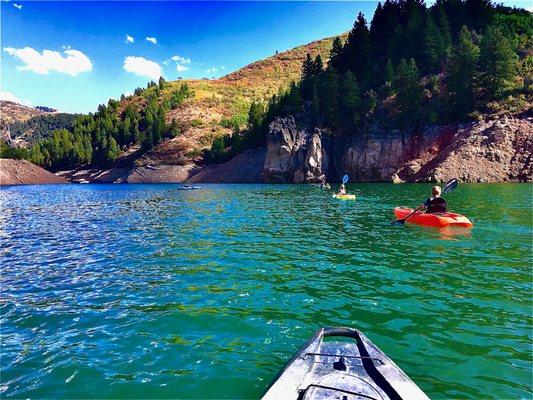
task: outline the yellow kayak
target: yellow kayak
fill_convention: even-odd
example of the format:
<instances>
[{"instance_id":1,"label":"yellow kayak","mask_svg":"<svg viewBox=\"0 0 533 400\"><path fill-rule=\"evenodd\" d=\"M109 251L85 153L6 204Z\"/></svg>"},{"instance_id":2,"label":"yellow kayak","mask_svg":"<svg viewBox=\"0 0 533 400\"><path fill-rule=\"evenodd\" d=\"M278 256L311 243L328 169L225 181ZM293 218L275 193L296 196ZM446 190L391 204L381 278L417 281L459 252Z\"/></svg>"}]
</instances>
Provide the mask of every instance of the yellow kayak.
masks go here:
<instances>
[{"instance_id":1,"label":"yellow kayak","mask_svg":"<svg viewBox=\"0 0 533 400\"><path fill-rule=\"evenodd\" d=\"M343 195L333 194L332 197L335 198L343 200L355 200L356 198L356 196L352 194L347 194Z\"/></svg>"}]
</instances>

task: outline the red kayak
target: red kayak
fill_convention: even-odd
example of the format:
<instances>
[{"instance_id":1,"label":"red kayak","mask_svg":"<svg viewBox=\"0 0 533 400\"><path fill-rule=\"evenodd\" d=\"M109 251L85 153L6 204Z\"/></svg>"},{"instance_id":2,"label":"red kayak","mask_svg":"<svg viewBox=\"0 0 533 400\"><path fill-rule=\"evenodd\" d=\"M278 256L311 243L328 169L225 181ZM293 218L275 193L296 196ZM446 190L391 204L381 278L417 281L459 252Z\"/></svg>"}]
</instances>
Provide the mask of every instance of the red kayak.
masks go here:
<instances>
[{"instance_id":1,"label":"red kayak","mask_svg":"<svg viewBox=\"0 0 533 400\"><path fill-rule=\"evenodd\" d=\"M407 219L406 223L410 223L419 225L442 228L443 227L463 227L470 228L474 226L469 219L463 215L449 212L428 214L428 213L421 212L414 214ZM398 220L402 220L414 211L413 209L405 207L395 207L394 212Z\"/></svg>"}]
</instances>

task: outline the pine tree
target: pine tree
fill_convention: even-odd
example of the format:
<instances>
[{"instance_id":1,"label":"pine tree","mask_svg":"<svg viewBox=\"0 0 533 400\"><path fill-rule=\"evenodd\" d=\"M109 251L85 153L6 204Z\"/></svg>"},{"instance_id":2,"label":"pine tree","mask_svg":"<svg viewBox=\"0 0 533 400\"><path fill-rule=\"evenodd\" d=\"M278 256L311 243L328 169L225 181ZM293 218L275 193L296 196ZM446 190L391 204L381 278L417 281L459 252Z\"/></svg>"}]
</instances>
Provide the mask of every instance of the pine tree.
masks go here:
<instances>
[{"instance_id":1,"label":"pine tree","mask_svg":"<svg viewBox=\"0 0 533 400\"><path fill-rule=\"evenodd\" d=\"M105 164L109 164L107 163L112 163L116 160L118 156L120 151L116 142L114 138L110 137L107 143Z\"/></svg>"},{"instance_id":2,"label":"pine tree","mask_svg":"<svg viewBox=\"0 0 533 400\"><path fill-rule=\"evenodd\" d=\"M225 157L226 151L225 141L223 136L219 136L214 139L211 146L210 156L211 162L217 163L225 161Z\"/></svg>"},{"instance_id":3,"label":"pine tree","mask_svg":"<svg viewBox=\"0 0 533 400\"><path fill-rule=\"evenodd\" d=\"M336 37L332 43L332 47L330 53L330 59L329 63L331 66L337 70L341 70L340 69L339 63L341 62L343 46L341 41L339 37Z\"/></svg>"},{"instance_id":4,"label":"pine tree","mask_svg":"<svg viewBox=\"0 0 533 400\"><path fill-rule=\"evenodd\" d=\"M444 15L448 24L450 35L453 43L457 40L462 26L466 25L465 8L462 0L436 0L432 8L433 12L438 14L442 11L441 17ZM441 18L437 17L436 18L437 23L442 32L443 27Z\"/></svg>"},{"instance_id":5,"label":"pine tree","mask_svg":"<svg viewBox=\"0 0 533 400\"><path fill-rule=\"evenodd\" d=\"M399 24L396 28L392 37L390 40L389 45L387 52L387 58L391 60L394 65L399 64L400 60L408 56L408 51L404 44L408 39L406 34L404 34L404 31Z\"/></svg>"},{"instance_id":6,"label":"pine tree","mask_svg":"<svg viewBox=\"0 0 533 400\"><path fill-rule=\"evenodd\" d=\"M379 3L372 20L370 30L370 34L373 50L372 48L373 63L376 69L376 75L374 84L383 84L384 67L389 56L389 49L391 41L394 39L395 30L398 25L398 12L399 6L389 0L386 0L384 4Z\"/></svg>"},{"instance_id":7,"label":"pine tree","mask_svg":"<svg viewBox=\"0 0 533 400\"><path fill-rule=\"evenodd\" d=\"M433 10L435 17L434 19L437 25L440 32L444 47L448 50L452 45L452 40L451 36L450 29L444 6L441 2L437 2Z\"/></svg>"},{"instance_id":8,"label":"pine tree","mask_svg":"<svg viewBox=\"0 0 533 400\"><path fill-rule=\"evenodd\" d=\"M264 117L265 110L263 104L258 102L253 101L251 105L249 110L248 119L248 128L253 131L257 130L261 127Z\"/></svg>"},{"instance_id":9,"label":"pine tree","mask_svg":"<svg viewBox=\"0 0 533 400\"><path fill-rule=\"evenodd\" d=\"M283 111L284 115L297 114L301 111L302 107L302 99L299 92L298 88L294 82L292 82L290 87L285 97L285 105Z\"/></svg>"},{"instance_id":10,"label":"pine tree","mask_svg":"<svg viewBox=\"0 0 533 400\"><path fill-rule=\"evenodd\" d=\"M336 72L333 68L327 68L321 76L318 83L318 94L320 109L322 115L327 123L333 126L337 126L339 110L338 97L339 92L338 85L338 78Z\"/></svg>"},{"instance_id":11,"label":"pine tree","mask_svg":"<svg viewBox=\"0 0 533 400\"><path fill-rule=\"evenodd\" d=\"M180 133L180 129L178 125L177 121L174 117L169 128L169 133L171 137L175 137L179 135Z\"/></svg>"},{"instance_id":12,"label":"pine tree","mask_svg":"<svg viewBox=\"0 0 533 400\"><path fill-rule=\"evenodd\" d=\"M319 53L315 58L313 72L314 75L318 75L323 72L324 68L324 65L321 57Z\"/></svg>"},{"instance_id":13,"label":"pine tree","mask_svg":"<svg viewBox=\"0 0 533 400\"><path fill-rule=\"evenodd\" d=\"M130 133L130 137L132 138L132 142L136 143L138 142L140 137L139 123L139 119L140 118L136 117L132 119L132 123Z\"/></svg>"},{"instance_id":14,"label":"pine tree","mask_svg":"<svg viewBox=\"0 0 533 400\"><path fill-rule=\"evenodd\" d=\"M349 71L341 75L339 88L340 108L343 121L350 127L357 125L360 121L361 113L361 99L359 87L356 78L350 71Z\"/></svg>"},{"instance_id":15,"label":"pine tree","mask_svg":"<svg viewBox=\"0 0 533 400\"><path fill-rule=\"evenodd\" d=\"M92 161L93 153L93 149L91 141L91 136L89 135L84 135L83 141L84 153L84 163L91 163Z\"/></svg>"},{"instance_id":16,"label":"pine tree","mask_svg":"<svg viewBox=\"0 0 533 400\"><path fill-rule=\"evenodd\" d=\"M46 168L51 168L52 164L52 158L48 149L47 148L43 148L42 151L43 157L43 161L42 166Z\"/></svg>"},{"instance_id":17,"label":"pine tree","mask_svg":"<svg viewBox=\"0 0 533 400\"><path fill-rule=\"evenodd\" d=\"M366 20L363 14L359 13L353 28L349 33L348 38L343 50L343 60L340 64L340 72L344 72L348 69L352 71L362 82L366 82L370 72L371 48L371 43L369 31Z\"/></svg>"},{"instance_id":18,"label":"pine tree","mask_svg":"<svg viewBox=\"0 0 533 400\"><path fill-rule=\"evenodd\" d=\"M166 81L163 76L160 76L159 79L158 83L159 87L160 90L161 88L161 90L165 87Z\"/></svg>"},{"instance_id":19,"label":"pine tree","mask_svg":"<svg viewBox=\"0 0 533 400\"><path fill-rule=\"evenodd\" d=\"M512 87L516 72L516 55L511 46L500 30L494 27L489 27L485 32L480 43L479 70L479 87L484 99L488 100L500 98L505 91Z\"/></svg>"},{"instance_id":20,"label":"pine tree","mask_svg":"<svg viewBox=\"0 0 533 400\"><path fill-rule=\"evenodd\" d=\"M425 72L433 72L438 70L445 57L446 51L446 46L438 28L435 23L431 14L428 14L427 19L426 36L424 46L424 58Z\"/></svg>"},{"instance_id":21,"label":"pine tree","mask_svg":"<svg viewBox=\"0 0 533 400\"><path fill-rule=\"evenodd\" d=\"M421 63L423 59L425 34L426 10L425 6L422 0L405 0L398 3L400 9L399 14L400 24L402 28L402 39L400 44L402 48L401 57L407 59L414 58L416 62Z\"/></svg>"},{"instance_id":22,"label":"pine tree","mask_svg":"<svg viewBox=\"0 0 533 400\"><path fill-rule=\"evenodd\" d=\"M315 66L310 54L311 53L307 53L306 58L303 63L302 68L302 80L304 80L309 77L313 76L315 71Z\"/></svg>"},{"instance_id":23,"label":"pine tree","mask_svg":"<svg viewBox=\"0 0 533 400\"><path fill-rule=\"evenodd\" d=\"M472 33L463 25L457 44L455 45L446 69L446 76L445 80L448 90L448 102L450 109L450 116L452 120L463 119L474 109L475 101L474 89L477 76L476 69L476 65L479 55L479 48L474 44Z\"/></svg>"},{"instance_id":24,"label":"pine tree","mask_svg":"<svg viewBox=\"0 0 533 400\"><path fill-rule=\"evenodd\" d=\"M44 162L44 157L41 151L40 144L36 144L31 147L29 157L31 162L37 165L38 165L42 166Z\"/></svg>"},{"instance_id":25,"label":"pine tree","mask_svg":"<svg viewBox=\"0 0 533 400\"><path fill-rule=\"evenodd\" d=\"M316 78L316 67L314 62L312 59L310 54L308 53L302 65L302 76L300 88L300 93L302 98L306 100L310 99L312 95L312 89L315 84Z\"/></svg>"},{"instance_id":26,"label":"pine tree","mask_svg":"<svg viewBox=\"0 0 533 400\"><path fill-rule=\"evenodd\" d=\"M420 106L423 92L419 82L419 73L414 58L408 62L404 59L402 59L397 69L393 86L396 95L395 102L398 110L397 119L398 125L402 128L408 128L414 126L420 122Z\"/></svg>"},{"instance_id":27,"label":"pine tree","mask_svg":"<svg viewBox=\"0 0 533 400\"><path fill-rule=\"evenodd\" d=\"M388 84L392 84L392 83L394 80L394 69L392 63L390 59L388 59L387 62L385 70L385 82Z\"/></svg>"},{"instance_id":28,"label":"pine tree","mask_svg":"<svg viewBox=\"0 0 533 400\"><path fill-rule=\"evenodd\" d=\"M154 146L161 141L165 133L166 124L165 123L165 113L164 108L161 106L157 109L154 121L152 132L152 142Z\"/></svg>"},{"instance_id":29,"label":"pine tree","mask_svg":"<svg viewBox=\"0 0 533 400\"><path fill-rule=\"evenodd\" d=\"M492 19L493 15L493 8L490 0L465 0L465 9L467 21L468 26L474 31L478 33L482 33L485 27L489 25Z\"/></svg>"}]
</instances>

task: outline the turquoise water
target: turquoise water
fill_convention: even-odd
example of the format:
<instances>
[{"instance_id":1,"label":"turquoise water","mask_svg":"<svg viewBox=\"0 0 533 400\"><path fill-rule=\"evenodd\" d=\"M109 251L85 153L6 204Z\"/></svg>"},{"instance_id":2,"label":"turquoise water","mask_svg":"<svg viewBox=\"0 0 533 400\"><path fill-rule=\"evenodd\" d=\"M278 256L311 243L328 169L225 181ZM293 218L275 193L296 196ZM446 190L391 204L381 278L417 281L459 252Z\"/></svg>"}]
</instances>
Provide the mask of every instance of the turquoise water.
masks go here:
<instances>
[{"instance_id":1,"label":"turquoise water","mask_svg":"<svg viewBox=\"0 0 533 400\"><path fill-rule=\"evenodd\" d=\"M390 226L394 205L416 205L428 192L430 185L349 184L348 189L359 196L356 202L334 200L324 191L308 185L205 185L203 190L183 192L174 185L78 185L3 187L0 192L1 334L1 395L5 398L258 398L285 362L318 328L331 324L358 327L379 346L432 398L532 398L532 185L462 185L447 197L451 209L469 216L475 226L472 230L443 231L415 226Z\"/></svg>"}]
</instances>

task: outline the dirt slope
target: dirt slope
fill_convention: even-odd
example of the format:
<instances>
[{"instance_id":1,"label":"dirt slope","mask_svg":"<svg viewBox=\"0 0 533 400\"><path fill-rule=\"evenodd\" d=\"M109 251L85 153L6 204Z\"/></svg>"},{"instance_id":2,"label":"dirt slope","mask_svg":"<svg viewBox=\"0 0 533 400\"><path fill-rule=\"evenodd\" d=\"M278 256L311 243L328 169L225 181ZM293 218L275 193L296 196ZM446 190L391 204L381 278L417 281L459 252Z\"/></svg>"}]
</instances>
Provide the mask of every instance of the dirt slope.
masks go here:
<instances>
[{"instance_id":1,"label":"dirt slope","mask_svg":"<svg viewBox=\"0 0 533 400\"><path fill-rule=\"evenodd\" d=\"M221 164L214 164L206 166L188 180L188 182L195 183L256 183L262 181L261 174L263 170L266 152L266 149L257 149L243 152L225 163Z\"/></svg>"},{"instance_id":2,"label":"dirt slope","mask_svg":"<svg viewBox=\"0 0 533 400\"><path fill-rule=\"evenodd\" d=\"M24 160L0 159L0 185L40 184L61 183L69 183L68 181L29 162Z\"/></svg>"}]
</instances>

